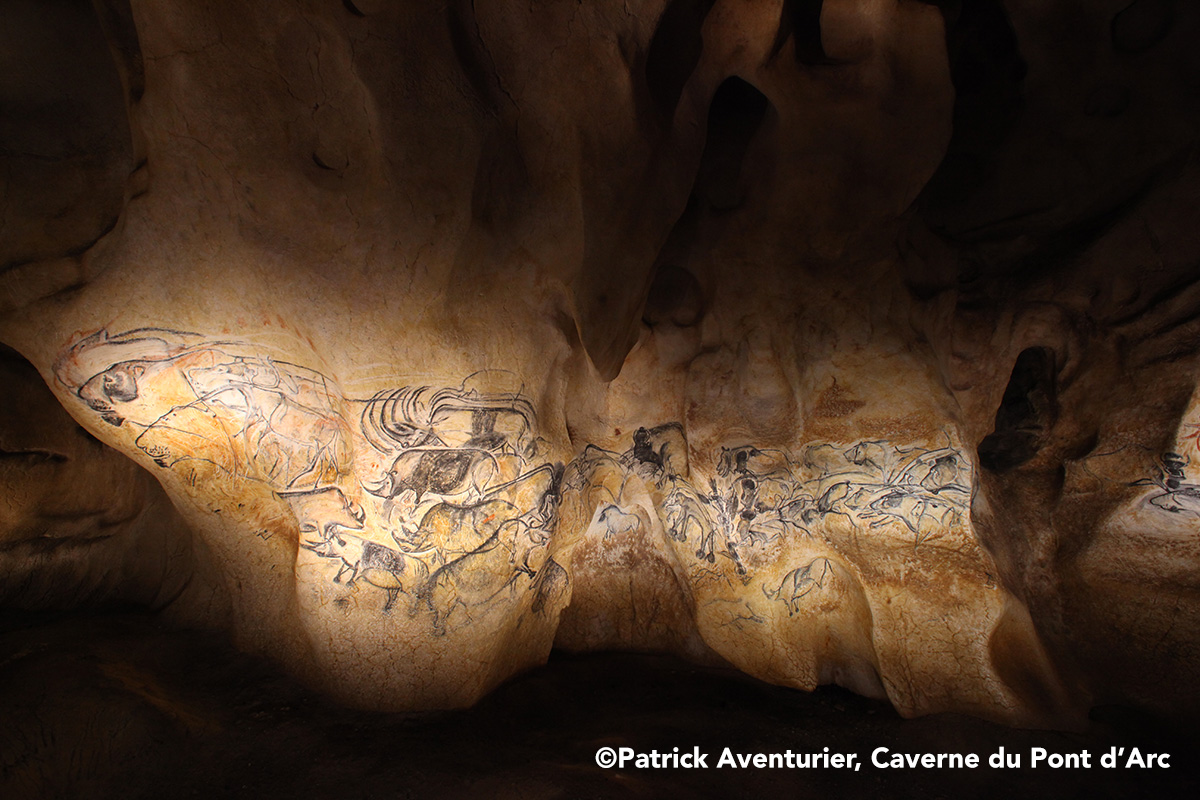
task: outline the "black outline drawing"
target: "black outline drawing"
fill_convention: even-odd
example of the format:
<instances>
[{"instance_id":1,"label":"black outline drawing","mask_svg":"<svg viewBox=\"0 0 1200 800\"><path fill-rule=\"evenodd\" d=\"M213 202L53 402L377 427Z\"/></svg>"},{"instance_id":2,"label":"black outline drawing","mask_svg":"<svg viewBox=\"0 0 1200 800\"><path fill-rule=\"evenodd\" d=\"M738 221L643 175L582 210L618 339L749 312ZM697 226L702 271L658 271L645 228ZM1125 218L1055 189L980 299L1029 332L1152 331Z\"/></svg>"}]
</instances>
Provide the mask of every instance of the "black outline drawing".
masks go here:
<instances>
[{"instance_id":1,"label":"black outline drawing","mask_svg":"<svg viewBox=\"0 0 1200 800\"><path fill-rule=\"evenodd\" d=\"M400 592L411 593L405 587L405 578L411 575L410 585L421 585L429 576L427 564L418 555L390 548L356 534L334 529L327 538L319 541L303 541L301 546L324 558L340 561L332 581L338 584L348 571L351 575L344 585L353 588L359 579L370 585L384 590L387 597L382 611L390 612Z\"/></svg>"},{"instance_id":2,"label":"black outline drawing","mask_svg":"<svg viewBox=\"0 0 1200 800\"><path fill-rule=\"evenodd\" d=\"M836 574L832 563L827 557L817 557L801 567L797 567L785 574L775 589L769 591L765 584L761 590L768 600L781 601L787 608L790 617L801 609L800 601L812 592L823 589L830 576ZM814 568L820 562L819 572L814 573Z\"/></svg>"},{"instance_id":3,"label":"black outline drawing","mask_svg":"<svg viewBox=\"0 0 1200 800\"><path fill-rule=\"evenodd\" d=\"M202 461L232 477L265 483L295 513L302 548L326 561L332 583L348 587L371 586L384 592L383 612L391 612L401 592L410 598L409 615L428 615L434 633L446 633L448 620L469 622L519 600L539 614L568 594L571 580L552 547L564 497L570 497L574 519L587 520L606 538L633 534L657 517L693 580L748 584L781 543L813 536L811 528L830 515L841 515L858 531L898 525L914 535L914 548L968 514L972 466L954 446L898 448L883 440L809 444L798 455L748 444L720 449L714 474L703 489L693 480L683 428L678 422L634 430L629 447L620 453L589 445L565 467L547 460L548 445L537 436L536 410L522 391L485 391L475 386L513 384L515 376L497 372L474 373L455 386L402 385L363 399L346 398L332 381L316 370L270 356L246 342L211 340L186 331L144 328L114 336L98 331L72 344L55 363L56 377L109 424L139 428L133 442L163 468L177 469ZM1178 501L1200 501L1200 486L1183 483L1182 467L1165 460L1153 504L1168 511L1192 511ZM774 591L795 614L800 597L823 586L831 566L812 576L814 562L791 571ZM378 458L355 456L355 445Z\"/></svg>"},{"instance_id":4,"label":"black outline drawing","mask_svg":"<svg viewBox=\"0 0 1200 800\"><path fill-rule=\"evenodd\" d=\"M1189 457L1170 451L1162 454L1158 461L1155 476L1136 481L1130 485L1137 486L1154 486L1160 490L1156 493L1144 498L1144 502L1164 511L1177 514L1189 514L1200 517L1200 484L1187 482L1186 468L1191 464Z\"/></svg>"},{"instance_id":5,"label":"black outline drawing","mask_svg":"<svg viewBox=\"0 0 1200 800\"><path fill-rule=\"evenodd\" d=\"M299 530L299 546L328 562L333 582L353 589L364 584L384 591L383 612L390 612L401 592L413 598L410 613L430 612L434 632L444 633L447 618L461 606L468 621L476 608L505 595L512 599L527 591L534 613L543 613L569 589L569 576L550 554L563 469L544 460L532 404L519 392L482 392L467 385L498 376L476 372L457 387L402 386L363 400L348 399L320 372L266 355L247 342L208 340L196 333L147 327L113 336L101 329L70 345L54 366L57 379L111 425L139 427L133 443L166 470L203 462L235 479L263 482L293 510ZM352 457L355 434L385 458L386 467L356 486ZM172 393L145 400L142 384L169 385ZM361 403L358 432L346 422L348 409Z\"/></svg>"}]
</instances>

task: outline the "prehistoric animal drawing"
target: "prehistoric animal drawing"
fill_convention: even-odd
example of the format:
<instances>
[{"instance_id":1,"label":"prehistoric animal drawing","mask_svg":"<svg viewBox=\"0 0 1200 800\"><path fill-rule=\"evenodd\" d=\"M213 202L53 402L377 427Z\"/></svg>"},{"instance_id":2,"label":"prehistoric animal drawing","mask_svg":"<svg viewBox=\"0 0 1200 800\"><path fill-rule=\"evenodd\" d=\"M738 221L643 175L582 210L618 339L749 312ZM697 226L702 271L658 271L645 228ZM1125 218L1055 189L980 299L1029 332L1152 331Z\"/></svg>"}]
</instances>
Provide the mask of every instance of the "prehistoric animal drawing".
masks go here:
<instances>
[{"instance_id":1,"label":"prehistoric animal drawing","mask_svg":"<svg viewBox=\"0 0 1200 800\"><path fill-rule=\"evenodd\" d=\"M826 582L833 573L833 566L828 558L820 557L803 566L792 570L785 575L775 589L769 590L764 584L762 591L769 600L776 600L783 603L788 609L790 617L800 610L800 601L811 592L824 588Z\"/></svg>"},{"instance_id":2,"label":"prehistoric animal drawing","mask_svg":"<svg viewBox=\"0 0 1200 800\"><path fill-rule=\"evenodd\" d=\"M500 541L508 550L510 554L509 562L514 571L513 580L522 574L534 578L547 557L553 526L531 524L526 515L506 522L502 527Z\"/></svg>"},{"instance_id":3,"label":"prehistoric animal drawing","mask_svg":"<svg viewBox=\"0 0 1200 800\"><path fill-rule=\"evenodd\" d=\"M470 608L490 603L506 590L514 590L526 579L533 580L545 566L550 536L556 523L562 468L536 461L540 441L535 436L536 419L532 405L518 393L485 392L465 387L482 375L476 374L455 389L411 385L378 393L362 404L361 433L370 446L390 459L379 480L363 482L364 490L383 501L382 513L401 552L431 552L430 574L413 589L413 614L423 608L431 614L434 633L445 633L447 621L458 608L470 620Z\"/></svg>"},{"instance_id":4,"label":"prehistoric animal drawing","mask_svg":"<svg viewBox=\"0 0 1200 800\"><path fill-rule=\"evenodd\" d=\"M526 458L530 447L534 443L535 413L529 401L516 393L483 393L473 389L418 387L406 386L378 393L365 403L361 418L361 428L367 441L380 452L389 453L427 445L476 448L500 454ZM465 383L478 376L469 376Z\"/></svg>"},{"instance_id":5,"label":"prehistoric animal drawing","mask_svg":"<svg viewBox=\"0 0 1200 800\"><path fill-rule=\"evenodd\" d=\"M745 446L736 448L722 448L716 471L726 488L713 498L718 521L732 528L731 547L760 547L784 537L795 535L809 536L803 513L812 500L797 477L794 465L786 453L778 450Z\"/></svg>"},{"instance_id":6,"label":"prehistoric animal drawing","mask_svg":"<svg viewBox=\"0 0 1200 800\"><path fill-rule=\"evenodd\" d=\"M321 489L297 492L279 492L279 496L287 502L296 516L301 536L316 534L321 541L327 541L340 530L361 530L364 526L366 513L363 508L346 497L342 490L336 487L327 487Z\"/></svg>"},{"instance_id":7,"label":"prehistoric animal drawing","mask_svg":"<svg viewBox=\"0 0 1200 800\"><path fill-rule=\"evenodd\" d=\"M196 394L197 401L220 418L229 438L241 440L241 449L248 457L247 475L268 482L275 489L317 488L333 482L347 471L349 463L348 429L337 410L340 397L329 385L324 376L309 369L260 357L236 356L215 365L184 369L184 375Z\"/></svg>"},{"instance_id":8,"label":"prehistoric animal drawing","mask_svg":"<svg viewBox=\"0 0 1200 800\"><path fill-rule=\"evenodd\" d=\"M635 478L622 456L593 445L587 445L579 455L564 467L561 482L561 493L564 500L570 503L572 517L589 522L594 521L597 510L609 505L619 505L628 501L626 489Z\"/></svg>"},{"instance_id":9,"label":"prehistoric animal drawing","mask_svg":"<svg viewBox=\"0 0 1200 800\"><path fill-rule=\"evenodd\" d=\"M892 521L900 522L917 536L915 544L921 544L935 528L945 526L951 516L957 513L953 507L948 504L904 488L896 488L871 501L869 506L870 512L862 514L866 517L875 516L870 527L877 527Z\"/></svg>"},{"instance_id":10,"label":"prehistoric animal drawing","mask_svg":"<svg viewBox=\"0 0 1200 800\"><path fill-rule=\"evenodd\" d=\"M1187 482L1186 468L1190 465L1190 459L1175 452L1167 452L1160 457L1155 476L1134 482L1134 486L1155 486L1160 491L1145 498L1144 502L1164 511L1177 514L1185 513L1200 517L1200 485Z\"/></svg>"},{"instance_id":11,"label":"prehistoric animal drawing","mask_svg":"<svg viewBox=\"0 0 1200 800\"><path fill-rule=\"evenodd\" d=\"M665 477L686 477L689 472L687 445L680 423L669 423L651 428L639 428L634 432L632 446L618 458L624 468L647 480L659 482Z\"/></svg>"},{"instance_id":12,"label":"prehistoric animal drawing","mask_svg":"<svg viewBox=\"0 0 1200 800\"><path fill-rule=\"evenodd\" d=\"M731 599L718 598L712 601L712 604L727 605L738 605L737 610L731 609L726 611L727 617L718 624L722 627L731 626L743 631L747 625L762 625L768 621L756 612L750 603L740 597Z\"/></svg>"},{"instance_id":13,"label":"prehistoric animal drawing","mask_svg":"<svg viewBox=\"0 0 1200 800\"><path fill-rule=\"evenodd\" d=\"M856 525L864 524L871 528L897 523L914 533L917 546L923 543L934 531L956 523L966 514L970 493L970 465L958 451L950 447L933 450L922 448L886 448L883 441L863 441L838 453L828 445L810 446L806 451L806 462L820 467L820 475L805 484L804 490L795 492L787 505L785 518L804 526L810 525L830 514L843 514Z\"/></svg>"},{"instance_id":14,"label":"prehistoric animal drawing","mask_svg":"<svg viewBox=\"0 0 1200 800\"><path fill-rule=\"evenodd\" d=\"M411 593L412 589L405 589L406 577L409 588L420 584L429 575L427 565L414 555L401 552L351 533L335 530L326 540L311 542L304 542L302 546L322 557L336 559L341 563L332 581L339 583L345 574L350 573L345 585L353 587L358 579L385 591L387 595L383 609L386 613L391 610L400 592Z\"/></svg>"},{"instance_id":15,"label":"prehistoric animal drawing","mask_svg":"<svg viewBox=\"0 0 1200 800\"><path fill-rule=\"evenodd\" d=\"M439 495L447 499L466 500L480 497L498 471L495 457L487 450L472 448L422 447L402 451L395 459L379 484L367 488L371 493L391 501L410 496L414 505L419 504L425 495Z\"/></svg>"},{"instance_id":16,"label":"prehistoric animal drawing","mask_svg":"<svg viewBox=\"0 0 1200 800\"><path fill-rule=\"evenodd\" d=\"M848 462L855 463L847 453L852 453L855 448L843 451L830 444L817 444L805 447L802 457L802 464L808 472L820 478L836 473L843 473L847 471Z\"/></svg>"},{"instance_id":17,"label":"prehistoric animal drawing","mask_svg":"<svg viewBox=\"0 0 1200 800\"><path fill-rule=\"evenodd\" d=\"M719 476L744 475L753 475L761 478L774 477L784 480L794 480L790 460L783 451L772 449L762 449L748 445L734 448L722 448L717 464L717 472Z\"/></svg>"},{"instance_id":18,"label":"prehistoric animal drawing","mask_svg":"<svg viewBox=\"0 0 1200 800\"><path fill-rule=\"evenodd\" d=\"M101 391L105 397L114 402L131 402L139 397L137 379L144 374L145 368L139 364L120 364L111 368L102 374Z\"/></svg>"},{"instance_id":19,"label":"prehistoric animal drawing","mask_svg":"<svg viewBox=\"0 0 1200 800\"><path fill-rule=\"evenodd\" d=\"M714 545L715 527L710 517L705 502L687 484L679 484L668 494L663 504L663 509L666 513L665 526L670 536L677 541L684 542L694 539L696 543L695 557L715 563Z\"/></svg>"},{"instance_id":20,"label":"prehistoric animal drawing","mask_svg":"<svg viewBox=\"0 0 1200 800\"><path fill-rule=\"evenodd\" d=\"M1180 513L1185 512L1200 516L1200 486L1188 485L1169 493L1151 498L1149 502L1159 508L1174 513Z\"/></svg>"},{"instance_id":21,"label":"prehistoric animal drawing","mask_svg":"<svg viewBox=\"0 0 1200 800\"><path fill-rule=\"evenodd\" d=\"M948 489L954 489L965 490L965 487L958 483L960 469L959 460L956 454L945 454L936 457L933 464L929 468L925 475L918 483L923 489L936 494Z\"/></svg>"},{"instance_id":22,"label":"prehistoric animal drawing","mask_svg":"<svg viewBox=\"0 0 1200 800\"><path fill-rule=\"evenodd\" d=\"M300 530L301 546L337 565L333 582L370 585L386 591L385 611L392 608L400 591L416 592L437 606L436 622L443 622L452 607L487 602L502 587L512 588L541 574L542 587L561 581L545 572L551 534L556 526L562 471L541 459L533 405L519 392L486 392L468 385L509 381L504 374L476 373L456 387L402 386L359 400L345 398L331 380L316 370L273 357L249 342L215 340L190 332L147 328L112 335L102 329L75 342L55 363L56 378L111 425L140 428L133 442L162 468L183 470L195 480L220 471L232 479L264 483L291 507ZM384 457L377 474L353 475L354 436ZM346 487L356 477L374 514L348 497ZM473 587L467 564L487 568L487 591ZM394 539L395 547L383 544L366 531L368 520ZM346 423L347 409L357 406L361 425L356 432Z\"/></svg>"},{"instance_id":23,"label":"prehistoric animal drawing","mask_svg":"<svg viewBox=\"0 0 1200 800\"><path fill-rule=\"evenodd\" d=\"M466 506L443 503L437 504L424 515L415 533L400 544L411 550L435 549L440 560L451 561L460 556L478 551L486 542L499 543L494 539L497 533L505 523L521 515L520 508L507 500L497 498Z\"/></svg>"},{"instance_id":24,"label":"prehistoric animal drawing","mask_svg":"<svg viewBox=\"0 0 1200 800\"><path fill-rule=\"evenodd\" d=\"M412 612L415 616L422 608L430 613L433 633L440 636L446 634L446 622L456 610L462 609L469 622L472 606L482 606L512 586L520 574L503 571L501 559L491 557L496 550L498 533L494 532L474 550L461 554L438 567L415 590Z\"/></svg>"},{"instance_id":25,"label":"prehistoric animal drawing","mask_svg":"<svg viewBox=\"0 0 1200 800\"><path fill-rule=\"evenodd\" d=\"M185 461L199 461L206 462L232 476L247 475L246 458L239 458L237 443L230 438L226 428L216 413L203 404L190 404L173 408L160 416L136 438L134 444L153 459L159 467L172 468Z\"/></svg>"},{"instance_id":26,"label":"prehistoric animal drawing","mask_svg":"<svg viewBox=\"0 0 1200 800\"><path fill-rule=\"evenodd\" d=\"M843 458L848 462L867 470L877 473L886 473L892 459L892 449L888 443L880 440L862 441L843 451Z\"/></svg>"},{"instance_id":27,"label":"prehistoric animal drawing","mask_svg":"<svg viewBox=\"0 0 1200 800\"><path fill-rule=\"evenodd\" d=\"M348 430L339 413L340 393L317 371L254 353L246 343L206 340L196 333L145 327L114 336L103 330L78 340L55 363L55 377L112 426L134 425L143 428L135 443L161 466L169 467L186 460L210 463L235 477L265 482L276 491L320 488L334 483L348 468ZM146 384L153 386L154 403L144 402Z\"/></svg>"},{"instance_id":28,"label":"prehistoric animal drawing","mask_svg":"<svg viewBox=\"0 0 1200 800\"><path fill-rule=\"evenodd\" d=\"M203 339L199 334L169 329L141 328L114 335L103 329L82 337L65 350L54 362L53 371L57 381L73 392L108 424L120 427L126 418L116 410L114 403L130 403L139 397L138 380L144 375L148 365L168 361L188 352L190 347Z\"/></svg>"},{"instance_id":29,"label":"prehistoric animal drawing","mask_svg":"<svg viewBox=\"0 0 1200 800\"><path fill-rule=\"evenodd\" d=\"M615 536L622 536L632 533L636 533L641 527L641 521L638 514L627 512L612 503L601 508L597 517L597 522L604 530L603 539L607 540Z\"/></svg>"},{"instance_id":30,"label":"prehistoric animal drawing","mask_svg":"<svg viewBox=\"0 0 1200 800\"><path fill-rule=\"evenodd\" d=\"M655 511L694 579L753 580L749 565L773 558L775 544L804 536L830 515L842 515L857 529L897 528L913 532L917 545L967 513L972 467L952 446L899 448L884 440L810 444L797 453L750 444L719 448L705 486L690 477L689 447L679 422L636 429L623 453L589 445L565 467L548 461L533 405L521 392L484 389L514 384L514 375L478 372L456 386L398 385L362 399L344 397L334 380L311 368L277 358L248 342L215 340L179 330L144 328L113 336L102 330L79 339L55 363L56 378L108 423L135 428L134 444L159 465L197 481L216 474L263 483L290 506L299 527L302 547L328 561L333 582L374 587L386 592L385 610L391 611L401 591L413 598L412 613L429 612L434 633L444 633L449 620L469 620L525 597L542 609L570 586L565 567L553 558L552 538L564 514L577 525L595 524L606 539L655 528L642 514ZM1167 454L1149 504L1172 513L1200 513L1200 486L1186 483L1182 457ZM789 573L769 595L783 601L794 614L805 594L822 587L833 567L820 559Z\"/></svg>"}]
</instances>

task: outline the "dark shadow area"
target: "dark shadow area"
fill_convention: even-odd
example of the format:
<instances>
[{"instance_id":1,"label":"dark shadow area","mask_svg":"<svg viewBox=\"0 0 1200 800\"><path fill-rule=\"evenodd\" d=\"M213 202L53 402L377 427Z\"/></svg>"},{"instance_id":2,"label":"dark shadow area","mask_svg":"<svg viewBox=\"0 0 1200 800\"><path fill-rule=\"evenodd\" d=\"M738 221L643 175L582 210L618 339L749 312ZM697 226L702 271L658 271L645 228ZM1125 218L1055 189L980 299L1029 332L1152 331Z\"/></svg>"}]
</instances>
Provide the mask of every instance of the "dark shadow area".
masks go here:
<instances>
[{"instance_id":1,"label":"dark shadow area","mask_svg":"<svg viewBox=\"0 0 1200 800\"><path fill-rule=\"evenodd\" d=\"M663 264L657 270L649 292L642 320L651 327L665 321L680 327L690 327L699 323L703 315L705 304L703 290L695 276L685 268L671 264Z\"/></svg>"},{"instance_id":2,"label":"dark shadow area","mask_svg":"<svg viewBox=\"0 0 1200 800\"><path fill-rule=\"evenodd\" d=\"M804 798L1016 796L1039 798L1190 797L1198 788L1194 737L1118 707L1098 710L1087 732L1073 733L1015 730L955 714L903 720L886 705L831 687L808 693L767 685L731 671L698 667L665 657L623 654L552 657L549 665L513 679L468 711L421 715L380 714L335 708L280 675L263 661L235 652L215 636L168 629L141 613L71 614L8 612L0 617L0 794L6 798L54 797L127 798L208 797L258 798L363 797L777 797ZM736 753L858 753L861 770L716 767L725 747ZM600 747L707 753L707 769L600 769L594 761ZM886 769L871 765L871 753L881 746L893 753L977 753L983 763L976 769ZM1169 769L1104 769L1097 760L1111 748L1170 754ZM1091 752L1092 769L1028 767L1033 747L1054 754ZM1022 756L1021 769L992 769L985 762L1000 749Z\"/></svg>"},{"instance_id":3,"label":"dark shadow area","mask_svg":"<svg viewBox=\"0 0 1200 800\"><path fill-rule=\"evenodd\" d=\"M979 446L979 459L981 467L996 472L1004 472L1029 461L1038 452L1057 415L1055 392L1055 369L1053 352L1046 348L1036 347L1022 351L1015 362L1011 377L996 415L993 432L983 439Z\"/></svg>"},{"instance_id":4,"label":"dark shadow area","mask_svg":"<svg viewBox=\"0 0 1200 800\"><path fill-rule=\"evenodd\" d=\"M753 143L773 109L767 97L747 81L732 75L721 83L711 101L707 118L705 145L684 212L676 222L656 259L655 273L643 310L642 321L650 327L665 321L682 328L697 325L703 317L707 300L704 287L695 274L678 264L689 260L689 251L702 239L701 228L724 218L743 207L748 189L744 169L745 161Z\"/></svg>"},{"instance_id":5,"label":"dark shadow area","mask_svg":"<svg viewBox=\"0 0 1200 800\"><path fill-rule=\"evenodd\" d=\"M1144 53L1163 40L1174 24L1174 0L1136 0L1114 15L1110 27L1113 47L1118 53L1133 54Z\"/></svg>"},{"instance_id":6,"label":"dark shadow area","mask_svg":"<svg viewBox=\"0 0 1200 800\"><path fill-rule=\"evenodd\" d=\"M753 138L759 130L770 107L770 102L757 88L737 77L729 77L719 86L712 100L708 116L706 141L689 206L689 213L693 208L692 204L706 202L713 211L728 211L738 208L742 203L740 179L744 160Z\"/></svg>"},{"instance_id":7,"label":"dark shadow area","mask_svg":"<svg viewBox=\"0 0 1200 800\"><path fill-rule=\"evenodd\" d=\"M97 0L91 4L99 18L100 26L112 52L118 70L123 76L127 86L128 102L135 104L141 101L145 90L145 67L132 10L129 0Z\"/></svg>"},{"instance_id":8,"label":"dark shadow area","mask_svg":"<svg viewBox=\"0 0 1200 800\"><path fill-rule=\"evenodd\" d=\"M1020 51L1016 33L1002 4L993 0L975 0L941 8L947 27L947 51L955 94L952 135L945 158L922 192L922 214L935 231L954 240L971 241L970 231L955 230L943 216L970 197L994 175L1000 152L1023 110L1027 68Z\"/></svg>"},{"instance_id":9,"label":"dark shadow area","mask_svg":"<svg viewBox=\"0 0 1200 800\"><path fill-rule=\"evenodd\" d=\"M666 121L673 117L684 87L700 60L703 44L701 29L708 14L714 4L714 0L672 0L660 18L646 55L645 74L651 98L657 110Z\"/></svg>"},{"instance_id":10,"label":"dark shadow area","mask_svg":"<svg viewBox=\"0 0 1200 800\"><path fill-rule=\"evenodd\" d=\"M783 49L789 39L794 40L794 54L798 63L808 66L812 66L832 63L823 49L820 20L824 0L784 0L781 10L779 24L771 53L772 57Z\"/></svg>"},{"instance_id":11,"label":"dark shadow area","mask_svg":"<svg viewBox=\"0 0 1200 800\"><path fill-rule=\"evenodd\" d=\"M140 61L135 34L121 22L119 3L99 3L104 19L98 19L90 3L74 0L32 1L14 0L0 5L0 254L0 273L37 260L84 252L113 227L123 207L126 178L133 168L134 155L120 74L105 34L113 34L113 49L130 57L127 80L133 93L141 94Z\"/></svg>"}]
</instances>

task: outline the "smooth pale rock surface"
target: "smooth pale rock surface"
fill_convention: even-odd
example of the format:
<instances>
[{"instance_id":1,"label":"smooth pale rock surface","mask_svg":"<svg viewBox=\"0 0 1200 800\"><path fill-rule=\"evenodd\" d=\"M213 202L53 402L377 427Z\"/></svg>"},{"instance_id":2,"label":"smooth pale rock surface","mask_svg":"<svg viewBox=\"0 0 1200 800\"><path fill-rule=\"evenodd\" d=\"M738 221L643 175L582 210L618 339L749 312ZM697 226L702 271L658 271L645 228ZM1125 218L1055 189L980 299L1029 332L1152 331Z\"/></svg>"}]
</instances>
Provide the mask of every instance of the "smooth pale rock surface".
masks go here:
<instances>
[{"instance_id":1,"label":"smooth pale rock surface","mask_svg":"<svg viewBox=\"0 0 1200 800\"><path fill-rule=\"evenodd\" d=\"M116 495L161 510L127 549L84 543L110 520L89 506L72 511L80 567L24 560L27 519L56 513L50 499L11 500L16 560L64 604L99 570L128 576L121 590L196 623L228 628L239 647L268 655L343 702L385 710L461 707L560 648L668 651L800 689L835 682L913 715L953 710L1025 725L1069 725L1099 699L1195 711L1200 628L1200 478L1196 477L1197 364L1196 106L1191 48L1198 12L1184 5L1152 25L1119 4L964 4L957 12L915 2L826 0L817 17L790 2L472 3L221 3L97 3L98 20L118 67L93 80L124 86L128 137L73 173L98 190L92 206L73 201L65 183L17 174L25 156L3 147L14 190L69 206L74 237L8 236L33 224L5 205L0 339L31 362L78 425L116 451L60 452L67 464L97 464ZM112 104L78 108L62 102L98 131L117 125ZM6 98L37 88L29 66L14 71ZM114 170L129 174L121 204L100 192ZM100 484L64 473L51 479L101 494ZM20 430L29 402L14 402L7 424ZM68 436L75 423L58 418L45 436Z\"/></svg>"}]
</instances>

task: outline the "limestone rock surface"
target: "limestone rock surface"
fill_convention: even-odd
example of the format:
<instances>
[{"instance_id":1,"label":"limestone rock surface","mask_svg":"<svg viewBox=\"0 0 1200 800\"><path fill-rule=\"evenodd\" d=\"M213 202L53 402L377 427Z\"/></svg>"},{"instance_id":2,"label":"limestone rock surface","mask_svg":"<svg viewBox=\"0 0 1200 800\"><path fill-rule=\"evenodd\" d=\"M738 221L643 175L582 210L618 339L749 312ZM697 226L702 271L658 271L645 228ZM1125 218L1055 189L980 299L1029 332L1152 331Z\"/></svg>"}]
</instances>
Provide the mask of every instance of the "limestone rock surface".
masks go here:
<instances>
[{"instance_id":1,"label":"limestone rock surface","mask_svg":"<svg viewBox=\"0 0 1200 800\"><path fill-rule=\"evenodd\" d=\"M1129 702L1185 714L1200 706L1200 281L1197 8L1182 2L630 0L626 2L99 2L84 5L12 3L4 84L0 155L5 185L0 252L0 340L15 350L3 429L5 458L4 603L69 604L101 588L217 628L345 702L377 709L465 706L558 648L670 651L799 689L835 682L915 715L952 709L1023 725L1071 725L1094 702ZM74 421L44 401L22 358L33 365Z\"/></svg>"}]
</instances>

